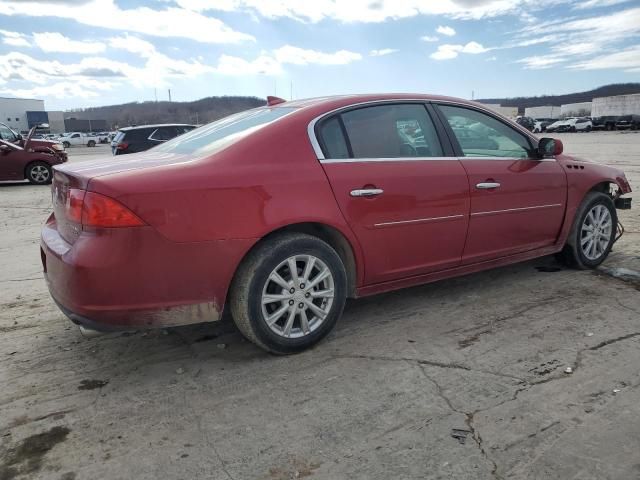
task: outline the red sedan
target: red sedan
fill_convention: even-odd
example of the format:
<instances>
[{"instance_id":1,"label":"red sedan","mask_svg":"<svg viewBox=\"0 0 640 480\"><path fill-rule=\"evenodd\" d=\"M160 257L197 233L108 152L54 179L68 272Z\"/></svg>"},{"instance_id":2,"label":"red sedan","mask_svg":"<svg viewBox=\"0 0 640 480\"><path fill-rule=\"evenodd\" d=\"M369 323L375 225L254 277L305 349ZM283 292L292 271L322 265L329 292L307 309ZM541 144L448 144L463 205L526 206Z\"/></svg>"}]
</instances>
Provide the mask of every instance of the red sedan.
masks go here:
<instances>
[{"instance_id":1,"label":"red sedan","mask_svg":"<svg viewBox=\"0 0 640 480\"><path fill-rule=\"evenodd\" d=\"M242 333L257 345L276 353L294 353L315 344L331 330L341 315L347 297L359 297L492 268L555 253L577 268L595 268L606 258L617 236L616 208L630 208L630 186L621 170L563 155L561 141L537 138L526 130L478 104L453 98L421 95L357 95L286 102L271 97L269 105L218 120L141 154L54 167L53 197L54 211L42 230L41 259L52 296L67 316L78 325L101 330L169 326L218 320L226 307Z\"/></svg>"}]
</instances>

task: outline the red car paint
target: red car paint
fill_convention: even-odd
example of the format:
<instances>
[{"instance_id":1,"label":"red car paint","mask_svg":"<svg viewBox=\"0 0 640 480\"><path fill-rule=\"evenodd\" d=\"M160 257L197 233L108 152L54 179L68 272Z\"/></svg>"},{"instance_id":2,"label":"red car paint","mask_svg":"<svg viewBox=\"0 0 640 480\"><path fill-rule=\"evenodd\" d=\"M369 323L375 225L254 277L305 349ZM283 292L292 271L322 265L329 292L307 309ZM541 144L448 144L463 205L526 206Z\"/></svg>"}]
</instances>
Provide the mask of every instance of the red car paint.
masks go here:
<instances>
[{"instance_id":1,"label":"red car paint","mask_svg":"<svg viewBox=\"0 0 640 480\"><path fill-rule=\"evenodd\" d=\"M342 238L348 255L353 296L362 296L508 264L560 251L564 245L576 211L586 193L603 182L618 185L622 194L631 192L623 173L617 169L560 155L548 159L476 160L456 156L446 138L441 137L445 156L421 161L319 161L309 130L316 118L338 109L371 102L451 103L476 109L499 119L537 145L538 139L521 127L472 102L444 97L420 95L357 95L288 102L261 108L271 109L288 108L293 111L212 153L182 154L153 149L144 153L56 167L53 186L54 212L43 229L41 241L43 268L52 296L72 320L99 329L138 326L165 326L215 320L221 316L233 276L244 256L264 237L283 228L305 224L321 225ZM85 190L112 199L141 221L139 226L109 228L83 225L66 220L70 190ZM374 198L354 198L349 191L364 188L382 188L385 194ZM501 189L475 190L473 184L498 180L503 184Z\"/></svg>"}]
</instances>

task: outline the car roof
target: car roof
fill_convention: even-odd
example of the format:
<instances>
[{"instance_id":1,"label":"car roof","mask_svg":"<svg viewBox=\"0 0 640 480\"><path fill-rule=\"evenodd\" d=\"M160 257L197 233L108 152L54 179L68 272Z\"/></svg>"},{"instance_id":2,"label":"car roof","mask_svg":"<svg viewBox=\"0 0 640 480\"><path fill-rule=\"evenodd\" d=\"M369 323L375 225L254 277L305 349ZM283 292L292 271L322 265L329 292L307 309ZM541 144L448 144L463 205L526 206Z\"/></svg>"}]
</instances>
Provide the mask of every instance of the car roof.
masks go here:
<instances>
[{"instance_id":1,"label":"car roof","mask_svg":"<svg viewBox=\"0 0 640 480\"><path fill-rule=\"evenodd\" d=\"M476 102L453 97L429 94L405 93L374 93L370 94L359 94L327 96L303 99L283 102L270 107L273 108L288 108L323 107L338 108L355 104L379 101L408 100L433 101L439 101L452 102L477 106L483 106Z\"/></svg>"},{"instance_id":2,"label":"car roof","mask_svg":"<svg viewBox=\"0 0 640 480\"><path fill-rule=\"evenodd\" d=\"M151 128L168 127L177 126L181 126L196 127L192 124L176 123L168 123L166 124L159 124L141 125L125 127L118 129L121 131L125 132L138 129Z\"/></svg>"}]
</instances>

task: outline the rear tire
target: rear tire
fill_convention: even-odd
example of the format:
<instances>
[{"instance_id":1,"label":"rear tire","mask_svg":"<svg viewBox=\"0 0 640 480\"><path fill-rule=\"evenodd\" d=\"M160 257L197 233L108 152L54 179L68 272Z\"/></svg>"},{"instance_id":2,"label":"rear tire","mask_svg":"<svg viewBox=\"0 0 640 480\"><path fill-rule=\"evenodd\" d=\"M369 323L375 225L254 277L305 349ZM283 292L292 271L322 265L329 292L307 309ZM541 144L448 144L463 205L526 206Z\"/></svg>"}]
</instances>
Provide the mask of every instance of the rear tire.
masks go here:
<instances>
[{"instance_id":1,"label":"rear tire","mask_svg":"<svg viewBox=\"0 0 640 480\"><path fill-rule=\"evenodd\" d=\"M276 235L260 244L251 251L239 267L230 290L230 307L235 324L246 338L260 347L275 354L290 354L300 352L316 344L332 330L342 313L346 298L347 284L345 268L341 259L333 248L318 238L303 233L287 233ZM295 266L294 276L290 265Z\"/></svg>"},{"instance_id":2,"label":"rear tire","mask_svg":"<svg viewBox=\"0 0 640 480\"><path fill-rule=\"evenodd\" d=\"M89 142L88 140L87 146L90 147L94 147L96 146L96 142L92 140L90 140Z\"/></svg>"},{"instance_id":3,"label":"rear tire","mask_svg":"<svg viewBox=\"0 0 640 480\"><path fill-rule=\"evenodd\" d=\"M25 176L29 181L31 183L37 185L43 185L51 183L52 177L52 173L51 166L44 162L33 162L28 165L25 170Z\"/></svg>"},{"instance_id":4,"label":"rear tire","mask_svg":"<svg viewBox=\"0 0 640 480\"><path fill-rule=\"evenodd\" d=\"M66 141L63 142L63 147L66 149L70 147L70 143Z\"/></svg>"},{"instance_id":5,"label":"rear tire","mask_svg":"<svg viewBox=\"0 0 640 480\"><path fill-rule=\"evenodd\" d=\"M589 192L576 213L574 222L565 246L558 255L558 259L569 266L579 269L593 269L600 265L607 257L615 239L617 224L617 213L611 197L601 192Z\"/></svg>"}]
</instances>

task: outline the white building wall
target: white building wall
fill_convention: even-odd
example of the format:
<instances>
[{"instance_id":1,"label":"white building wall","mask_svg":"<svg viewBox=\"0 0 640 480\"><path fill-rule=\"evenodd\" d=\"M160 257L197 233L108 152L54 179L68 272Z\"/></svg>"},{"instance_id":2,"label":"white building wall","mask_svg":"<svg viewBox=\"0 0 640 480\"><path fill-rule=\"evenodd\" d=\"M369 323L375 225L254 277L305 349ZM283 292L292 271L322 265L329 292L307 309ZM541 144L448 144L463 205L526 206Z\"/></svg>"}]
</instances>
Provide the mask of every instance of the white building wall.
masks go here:
<instances>
[{"instance_id":1,"label":"white building wall","mask_svg":"<svg viewBox=\"0 0 640 480\"><path fill-rule=\"evenodd\" d=\"M584 116L590 116L592 108L592 102L583 102L577 103L567 104L561 105L561 117Z\"/></svg>"},{"instance_id":2,"label":"white building wall","mask_svg":"<svg viewBox=\"0 0 640 480\"><path fill-rule=\"evenodd\" d=\"M640 94L632 94L630 95L624 95L605 97L594 98L592 104L592 117L626 115L633 114L640 115Z\"/></svg>"},{"instance_id":3,"label":"white building wall","mask_svg":"<svg viewBox=\"0 0 640 480\"><path fill-rule=\"evenodd\" d=\"M531 107L525 108L525 116L535 118L543 118L558 119L561 114L561 107L557 106L540 106L536 107Z\"/></svg>"},{"instance_id":4,"label":"white building wall","mask_svg":"<svg viewBox=\"0 0 640 480\"><path fill-rule=\"evenodd\" d=\"M518 116L518 107L510 107L502 106L499 104L482 104L486 107L506 117L514 119Z\"/></svg>"},{"instance_id":5,"label":"white building wall","mask_svg":"<svg viewBox=\"0 0 640 480\"><path fill-rule=\"evenodd\" d=\"M35 99L25 99L0 97L0 122L4 123L13 129L19 132L28 130L28 125L26 111L44 111L44 101Z\"/></svg>"}]
</instances>

